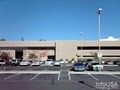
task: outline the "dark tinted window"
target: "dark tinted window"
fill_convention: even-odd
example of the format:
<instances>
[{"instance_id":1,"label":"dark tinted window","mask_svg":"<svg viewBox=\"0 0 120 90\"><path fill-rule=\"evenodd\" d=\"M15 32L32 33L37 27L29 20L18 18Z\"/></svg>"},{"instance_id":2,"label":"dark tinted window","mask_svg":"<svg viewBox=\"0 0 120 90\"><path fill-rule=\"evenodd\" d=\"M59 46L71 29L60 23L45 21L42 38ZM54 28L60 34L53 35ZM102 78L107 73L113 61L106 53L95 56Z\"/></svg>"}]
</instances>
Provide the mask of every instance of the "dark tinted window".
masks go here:
<instances>
[{"instance_id":1,"label":"dark tinted window","mask_svg":"<svg viewBox=\"0 0 120 90\"><path fill-rule=\"evenodd\" d=\"M0 62L4 62L4 60L0 60Z\"/></svg>"},{"instance_id":2,"label":"dark tinted window","mask_svg":"<svg viewBox=\"0 0 120 90\"><path fill-rule=\"evenodd\" d=\"M92 63L92 65L99 65L99 63Z\"/></svg>"},{"instance_id":3,"label":"dark tinted window","mask_svg":"<svg viewBox=\"0 0 120 90\"><path fill-rule=\"evenodd\" d=\"M78 63L74 64L74 66L80 66L85 64L82 63Z\"/></svg>"}]
</instances>

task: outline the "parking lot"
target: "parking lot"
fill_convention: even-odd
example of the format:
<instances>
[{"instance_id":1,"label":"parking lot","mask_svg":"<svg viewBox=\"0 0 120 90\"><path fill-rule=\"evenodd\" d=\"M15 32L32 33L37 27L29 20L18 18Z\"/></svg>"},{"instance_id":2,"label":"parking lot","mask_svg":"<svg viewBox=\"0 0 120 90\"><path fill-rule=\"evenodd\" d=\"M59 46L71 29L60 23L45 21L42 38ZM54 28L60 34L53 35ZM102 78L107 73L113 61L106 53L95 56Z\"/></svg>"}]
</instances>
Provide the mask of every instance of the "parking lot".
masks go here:
<instances>
[{"instance_id":1,"label":"parking lot","mask_svg":"<svg viewBox=\"0 0 120 90\"><path fill-rule=\"evenodd\" d=\"M44 65L40 66L8 66L4 67L0 66L0 84L1 90L17 90L15 89L22 90L39 90L41 89L54 90L58 89L59 90L63 89L68 90L81 90L79 89L86 90L94 90L98 89L103 88L103 90L120 90L120 66L104 66L104 70L100 72L95 71L91 71L77 72L71 71L71 67L70 65L58 66L47 66Z\"/></svg>"}]
</instances>

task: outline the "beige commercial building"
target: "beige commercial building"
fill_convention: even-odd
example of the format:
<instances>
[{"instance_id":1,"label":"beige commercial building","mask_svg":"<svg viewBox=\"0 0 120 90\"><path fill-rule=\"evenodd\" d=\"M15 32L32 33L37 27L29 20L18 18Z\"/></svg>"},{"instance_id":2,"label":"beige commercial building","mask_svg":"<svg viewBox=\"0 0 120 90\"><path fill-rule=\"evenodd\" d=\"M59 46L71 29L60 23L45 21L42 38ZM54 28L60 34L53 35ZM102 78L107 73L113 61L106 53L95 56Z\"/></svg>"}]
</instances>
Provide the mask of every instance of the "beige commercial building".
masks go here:
<instances>
[{"instance_id":1,"label":"beige commercial building","mask_svg":"<svg viewBox=\"0 0 120 90\"><path fill-rule=\"evenodd\" d=\"M86 41L72 40L67 41L69 40L64 41L60 40L61 41L0 41L0 52L4 51L9 53L13 58L19 58L28 59L30 58L30 54L34 54L36 57L36 59L44 60L48 59L52 59L56 60L61 59L67 60L66 59L70 60L75 59L73 60L82 59L87 59L94 58L94 53L98 52L99 50L99 48L98 41ZM100 43L100 52L102 52L102 57L100 58L105 59L103 58L114 59L120 58L120 42L119 40L107 41L101 40Z\"/></svg>"}]
</instances>

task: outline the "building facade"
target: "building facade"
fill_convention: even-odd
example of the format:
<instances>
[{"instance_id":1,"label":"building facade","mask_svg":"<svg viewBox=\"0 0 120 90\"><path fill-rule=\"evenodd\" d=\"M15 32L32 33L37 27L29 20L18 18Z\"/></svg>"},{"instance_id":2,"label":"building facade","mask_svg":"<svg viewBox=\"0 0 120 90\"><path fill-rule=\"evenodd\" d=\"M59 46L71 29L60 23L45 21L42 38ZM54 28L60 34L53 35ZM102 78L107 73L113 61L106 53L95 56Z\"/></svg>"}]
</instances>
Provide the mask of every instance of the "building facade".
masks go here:
<instances>
[{"instance_id":1,"label":"building facade","mask_svg":"<svg viewBox=\"0 0 120 90\"><path fill-rule=\"evenodd\" d=\"M65 40L67 41L0 41L0 52L5 51L3 52L7 52L12 56L10 57L16 58L28 59L30 58L30 54L34 54L35 58L41 60L52 59L56 60L60 59L69 60L75 59L73 60L82 59L90 59L94 58L94 53L95 53L99 51L99 46L100 45L100 52L102 52L102 59L107 59L120 58L120 41L118 40L114 41L103 41L105 40L100 41L100 44L98 45L98 41L81 41L77 40L69 41Z\"/></svg>"}]
</instances>

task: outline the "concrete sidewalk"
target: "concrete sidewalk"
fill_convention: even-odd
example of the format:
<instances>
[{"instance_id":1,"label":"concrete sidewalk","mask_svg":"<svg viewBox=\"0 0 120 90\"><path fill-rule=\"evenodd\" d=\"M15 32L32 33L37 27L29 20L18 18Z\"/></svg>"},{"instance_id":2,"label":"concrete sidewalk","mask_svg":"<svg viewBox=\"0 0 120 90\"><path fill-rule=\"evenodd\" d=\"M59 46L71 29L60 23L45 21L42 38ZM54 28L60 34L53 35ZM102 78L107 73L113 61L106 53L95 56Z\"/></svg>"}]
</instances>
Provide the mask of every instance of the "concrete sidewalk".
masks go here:
<instances>
[{"instance_id":1,"label":"concrete sidewalk","mask_svg":"<svg viewBox=\"0 0 120 90\"><path fill-rule=\"evenodd\" d=\"M37 73L44 74L58 74L61 72L59 71L0 71L0 74L19 74L17 73L22 74L39 74ZM120 71L115 72L113 71L90 71L78 72L70 71L67 73L72 74L120 74Z\"/></svg>"},{"instance_id":2,"label":"concrete sidewalk","mask_svg":"<svg viewBox=\"0 0 120 90\"><path fill-rule=\"evenodd\" d=\"M37 73L44 74L59 74L61 72L59 71L0 71L0 74L39 74Z\"/></svg>"},{"instance_id":3,"label":"concrete sidewalk","mask_svg":"<svg viewBox=\"0 0 120 90\"><path fill-rule=\"evenodd\" d=\"M70 71L69 74L120 74L120 71L115 72L113 71L90 71L78 72Z\"/></svg>"}]
</instances>

